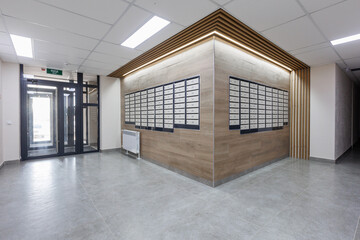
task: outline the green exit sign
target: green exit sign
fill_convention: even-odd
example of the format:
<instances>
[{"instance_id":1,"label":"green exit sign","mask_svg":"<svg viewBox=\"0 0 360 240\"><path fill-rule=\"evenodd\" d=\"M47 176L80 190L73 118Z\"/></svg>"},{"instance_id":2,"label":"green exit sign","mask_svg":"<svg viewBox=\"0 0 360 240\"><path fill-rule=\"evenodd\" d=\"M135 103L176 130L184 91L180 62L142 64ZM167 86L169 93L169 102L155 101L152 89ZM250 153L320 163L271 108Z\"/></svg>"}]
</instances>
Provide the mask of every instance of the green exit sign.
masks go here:
<instances>
[{"instance_id":1,"label":"green exit sign","mask_svg":"<svg viewBox=\"0 0 360 240\"><path fill-rule=\"evenodd\" d=\"M48 73L46 74L61 75L62 75L62 70L55 69L49 68L47 68L46 72Z\"/></svg>"}]
</instances>

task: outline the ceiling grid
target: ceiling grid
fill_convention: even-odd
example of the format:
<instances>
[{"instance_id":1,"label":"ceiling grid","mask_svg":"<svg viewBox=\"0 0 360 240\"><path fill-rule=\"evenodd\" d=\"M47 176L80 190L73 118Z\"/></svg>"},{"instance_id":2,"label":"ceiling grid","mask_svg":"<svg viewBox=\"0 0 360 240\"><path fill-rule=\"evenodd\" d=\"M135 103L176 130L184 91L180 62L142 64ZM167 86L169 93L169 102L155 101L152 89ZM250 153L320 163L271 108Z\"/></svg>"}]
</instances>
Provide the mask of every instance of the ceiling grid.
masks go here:
<instances>
[{"instance_id":1,"label":"ceiling grid","mask_svg":"<svg viewBox=\"0 0 360 240\"><path fill-rule=\"evenodd\" d=\"M79 0L75 1L67 0L0 0L0 58L4 61L21 63L34 66L51 67L74 71L81 71L91 74L107 75L119 68L218 9L222 8L266 38L295 57L310 66L318 66L336 62L342 69L351 69L360 68L360 41L336 46L331 46L330 41L338 38L360 33L360 14L360 0L330 0L324 1L302 0L261 0L257 1L247 0L200 0L196 1L186 0L181 1L173 0ZM172 23L161 31L134 49L129 49L121 46L122 41L154 15L164 18ZM10 33L32 38L34 45L34 59L17 57L9 36ZM354 75L347 71L351 79L360 78L359 74ZM291 31L295 26L297 33ZM131 14L136 12L135 16Z\"/></svg>"}]
</instances>

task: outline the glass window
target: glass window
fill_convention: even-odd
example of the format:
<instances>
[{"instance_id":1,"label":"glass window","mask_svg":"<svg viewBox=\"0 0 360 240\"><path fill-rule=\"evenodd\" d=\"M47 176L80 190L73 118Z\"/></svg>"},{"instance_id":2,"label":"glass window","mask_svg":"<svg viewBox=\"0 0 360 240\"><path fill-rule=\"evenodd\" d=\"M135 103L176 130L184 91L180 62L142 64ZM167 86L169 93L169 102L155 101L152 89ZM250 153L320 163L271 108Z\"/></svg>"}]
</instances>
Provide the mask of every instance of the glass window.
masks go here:
<instances>
[{"instance_id":1,"label":"glass window","mask_svg":"<svg viewBox=\"0 0 360 240\"><path fill-rule=\"evenodd\" d=\"M89 86L88 91L88 103L93 104L97 104L98 102L98 89L96 88L90 88Z\"/></svg>"},{"instance_id":2,"label":"glass window","mask_svg":"<svg viewBox=\"0 0 360 240\"><path fill-rule=\"evenodd\" d=\"M98 104L98 88L96 87L83 87L83 103L88 104Z\"/></svg>"},{"instance_id":3,"label":"glass window","mask_svg":"<svg viewBox=\"0 0 360 240\"><path fill-rule=\"evenodd\" d=\"M76 114L75 116L76 110L76 96L75 89L73 88L64 88L64 151L65 153L69 153L76 152L75 145L76 147Z\"/></svg>"},{"instance_id":4,"label":"glass window","mask_svg":"<svg viewBox=\"0 0 360 240\"><path fill-rule=\"evenodd\" d=\"M84 142L83 151L86 152L98 150L98 107L96 106L88 106L83 108L83 127L84 125L83 140Z\"/></svg>"},{"instance_id":5,"label":"glass window","mask_svg":"<svg viewBox=\"0 0 360 240\"><path fill-rule=\"evenodd\" d=\"M83 77L83 84L86 85L93 85L97 86L97 75L88 75L84 74Z\"/></svg>"}]
</instances>

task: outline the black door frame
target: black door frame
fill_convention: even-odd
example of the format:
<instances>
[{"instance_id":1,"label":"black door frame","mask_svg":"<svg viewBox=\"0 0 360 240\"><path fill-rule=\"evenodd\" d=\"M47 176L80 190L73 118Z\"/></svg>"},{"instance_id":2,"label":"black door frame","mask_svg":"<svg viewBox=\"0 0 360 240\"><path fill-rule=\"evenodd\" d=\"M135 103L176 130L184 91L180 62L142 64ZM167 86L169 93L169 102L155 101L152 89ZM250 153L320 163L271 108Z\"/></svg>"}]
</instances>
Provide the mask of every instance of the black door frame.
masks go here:
<instances>
[{"instance_id":1,"label":"black door frame","mask_svg":"<svg viewBox=\"0 0 360 240\"><path fill-rule=\"evenodd\" d=\"M97 85L88 84L88 83L84 84L81 77L82 84L81 93L82 91L81 98L81 120L82 124L84 123L83 114L83 110L86 109L86 145L90 144L89 143L89 136L88 131L89 126L88 111L89 107L97 107L97 119L98 117L97 126L98 135L97 138L97 150L86 151L86 153L97 152L99 151L100 147L100 77L98 74L97 79ZM89 88L96 88L97 90L97 94L98 98L97 99L97 103L90 103L86 100L85 102L82 95L85 93L88 98L89 90L88 92ZM83 129L83 124L82 126L82 135L83 137L84 136ZM84 138L82 137L82 142L84 145ZM78 77L78 82L79 80L79 75ZM86 89L84 92L84 87Z\"/></svg>"},{"instance_id":2,"label":"black door frame","mask_svg":"<svg viewBox=\"0 0 360 240\"><path fill-rule=\"evenodd\" d=\"M62 156L78 154L84 153L83 148L83 106L84 108L83 99L83 73L77 73L77 83L55 81L36 79L25 79L23 73L24 69L23 64L20 64L20 99L21 105L20 110L21 124L20 128L21 132L21 160L28 160ZM32 157L28 156L28 138L27 115L27 85L30 81L35 84L50 86L54 86L58 88L58 94L57 98L58 110L57 118L58 124L58 153L49 155ZM75 135L76 137L75 152L65 153L64 150L64 102L63 95L65 87L70 88L75 88L76 94L75 120L76 124ZM98 100L98 104L96 104L98 108L98 137L97 150L86 152L87 153L100 151L100 81L100 77L97 76Z\"/></svg>"}]
</instances>

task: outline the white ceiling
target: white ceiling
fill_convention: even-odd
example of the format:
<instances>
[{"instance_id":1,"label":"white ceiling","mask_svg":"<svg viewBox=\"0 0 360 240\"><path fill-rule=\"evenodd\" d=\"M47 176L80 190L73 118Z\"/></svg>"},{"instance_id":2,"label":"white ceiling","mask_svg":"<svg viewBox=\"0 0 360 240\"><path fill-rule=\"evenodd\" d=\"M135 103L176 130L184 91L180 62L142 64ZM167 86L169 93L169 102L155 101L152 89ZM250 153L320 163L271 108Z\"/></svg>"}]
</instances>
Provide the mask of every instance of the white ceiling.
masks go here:
<instances>
[{"instance_id":1,"label":"white ceiling","mask_svg":"<svg viewBox=\"0 0 360 240\"><path fill-rule=\"evenodd\" d=\"M92 74L107 75L134 58L216 10L222 8L279 46L312 67L336 62L343 68L360 68L360 41L334 46L330 45L330 40L360 33L360 0L203 0L76 0L0 0L0 57L3 61L23 63L34 66L51 67L60 68L66 70L77 70ZM134 49L122 47L121 43L154 15L160 16L172 22L157 34ZM33 38L34 45L34 59L17 57L9 36L10 33ZM350 77L360 79L360 72L348 72Z\"/></svg>"}]
</instances>

